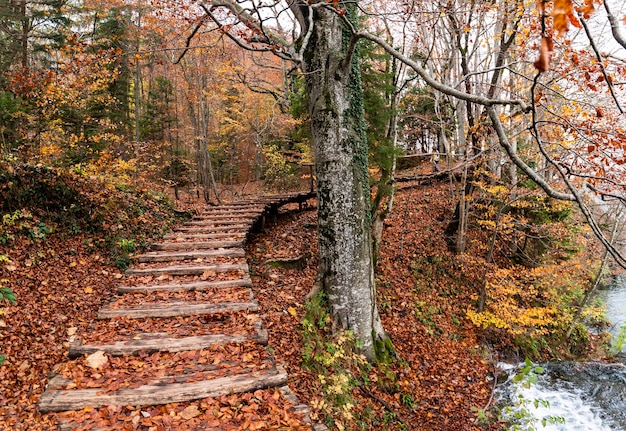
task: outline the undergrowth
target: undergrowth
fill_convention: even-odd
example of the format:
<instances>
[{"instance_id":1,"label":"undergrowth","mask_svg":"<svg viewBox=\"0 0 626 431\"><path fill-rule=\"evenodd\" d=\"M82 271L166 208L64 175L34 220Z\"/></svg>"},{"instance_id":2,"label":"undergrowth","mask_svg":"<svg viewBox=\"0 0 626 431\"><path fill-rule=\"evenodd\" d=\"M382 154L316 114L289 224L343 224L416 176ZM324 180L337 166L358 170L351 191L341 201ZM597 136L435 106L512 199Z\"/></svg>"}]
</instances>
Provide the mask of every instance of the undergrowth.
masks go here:
<instances>
[{"instance_id":1,"label":"undergrowth","mask_svg":"<svg viewBox=\"0 0 626 431\"><path fill-rule=\"evenodd\" d=\"M163 235L176 220L171 200L162 194L147 189L125 184L115 178L87 176L78 171L16 162L1 158L0 163L0 244L8 247L19 238L26 238L33 242L45 242L49 235L75 236L82 233L89 234L89 247L107 251L113 264L123 271L129 266L131 253L147 245L151 238Z\"/></svg>"},{"instance_id":2,"label":"undergrowth","mask_svg":"<svg viewBox=\"0 0 626 431\"><path fill-rule=\"evenodd\" d=\"M377 363L378 373L374 373L371 365L363 354L359 354L359 342L355 340L353 332L344 330L333 330L332 319L327 309L327 301L324 293L320 293L306 303L306 315L301 323L304 343L303 350L303 367L316 374L322 389L323 398L313 398L310 403L312 409L311 420L318 420L338 430L351 429L359 430L382 429L407 429L405 424L401 422L395 412L381 409L369 391L373 384L386 391L397 391L396 376L389 366L390 357ZM415 400L408 394L403 394L403 403L411 404ZM363 404L362 399L363 394L372 396L373 402ZM358 391L361 397L356 397Z\"/></svg>"}]
</instances>

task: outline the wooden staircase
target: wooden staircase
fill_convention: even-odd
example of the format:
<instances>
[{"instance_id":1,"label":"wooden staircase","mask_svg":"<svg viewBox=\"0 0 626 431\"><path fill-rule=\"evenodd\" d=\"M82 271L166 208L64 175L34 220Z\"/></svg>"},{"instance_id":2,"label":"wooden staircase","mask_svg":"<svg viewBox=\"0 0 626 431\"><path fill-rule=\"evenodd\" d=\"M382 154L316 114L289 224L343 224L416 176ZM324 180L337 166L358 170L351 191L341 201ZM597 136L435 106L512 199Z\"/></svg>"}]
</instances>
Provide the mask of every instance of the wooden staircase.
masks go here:
<instances>
[{"instance_id":1,"label":"wooden staircase","mask_svg":"<svg viewBox=\"0 0 626 431\"><path fill-rule=\"evenodd\" d=\"M275 363L267 348L268 336L259 315L259 303L253 298L251 281L243 247L248 232L254 227L261 227L268 215L275 214L280 206L289 203L302 203L314 196L311 192L247 200L209 208L153 245L151 251L134 257L134 265L126 271L124 283L117 287L117 295L111 303L101 309L88 334L79 334L69 347L70 361L57 365L39 402L40 412L74 412L60 415L61 430L84 429L127 429L114 422L111 415L122 407L139 409L143 417L137 413L128 429L153 429L138 427L146 420L145 406L172 405L174 410L181 403L235 394L256 394L258 399L269 399L256 391L278 388L294 414L284 428L269 426L267 429L326 429L322 425L310 425L307 406L301 405L288 387L286 371ZM155 429L219 429L219 419L202 424L202 409L187 407L180 421L157 424ZM185 426L185 419L194 420L193 425Z\"/></svg>"}]
</instances>

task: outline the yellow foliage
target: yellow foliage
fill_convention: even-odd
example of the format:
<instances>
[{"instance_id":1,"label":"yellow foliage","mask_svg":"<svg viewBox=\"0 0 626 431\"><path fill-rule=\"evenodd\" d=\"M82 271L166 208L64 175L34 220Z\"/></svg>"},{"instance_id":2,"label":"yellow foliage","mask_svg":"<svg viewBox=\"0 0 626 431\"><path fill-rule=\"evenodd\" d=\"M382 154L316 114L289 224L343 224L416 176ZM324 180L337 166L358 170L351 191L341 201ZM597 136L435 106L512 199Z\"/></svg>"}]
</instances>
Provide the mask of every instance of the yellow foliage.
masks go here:
<instances>
[{"instance_id":1,"label":"yellow foliage","mask_svg":"<svg viewBox=\"0 0 626 431\"><path fill-rule=\"evenodd\" d=\"M498 269L486 275L485 288L486 299L484 311L480 312L468 309L467 316L476 326L483 328L494 328L504 330L513 336L528 335L535 337L548 335L558 328L563 328L571 323L573 316L571 302L580 292L579 284L582 271L581 263L568 261L558 264L529 268L518 266Z\"/></svg>"}]
</instances>

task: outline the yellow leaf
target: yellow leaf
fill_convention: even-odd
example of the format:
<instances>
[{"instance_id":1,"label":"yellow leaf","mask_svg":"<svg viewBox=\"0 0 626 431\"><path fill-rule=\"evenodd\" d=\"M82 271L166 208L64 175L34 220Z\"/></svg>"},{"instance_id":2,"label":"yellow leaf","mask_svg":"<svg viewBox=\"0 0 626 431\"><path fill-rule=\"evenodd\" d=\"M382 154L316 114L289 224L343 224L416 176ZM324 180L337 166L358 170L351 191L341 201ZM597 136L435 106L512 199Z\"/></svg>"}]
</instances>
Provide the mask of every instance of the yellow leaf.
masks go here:
<instances>
[{"instance_id":1,"label":"yellow leaf","mask_svg":"<svg viewBox=\"0 0 626 431\"><path fill-rule=\"evenodd\" d=\"M89 287L88 287L84 289L84 292L88 294L93 293L93 288Z\"/></svg>"},{"instance_id":2,"label":"yellow leaf","mask_svg":"<svg viewBox=\"0 0 626 431\"><path fill-rule=\"evenodd\" d=\"M287 311L293 316L296 317L297 313L297 312L294 307L288 307Z\"/></svg>"},{"instance_id":3,"label":"yellow leaf","mask_svg":"<svg viewBox=\"0 0 626 431\"><path fill-rule=\"evenodd\" d=\"M75 267L77 266L77 262L71 262L69 265L69 267Z\"/></svg>"}]
</instances>

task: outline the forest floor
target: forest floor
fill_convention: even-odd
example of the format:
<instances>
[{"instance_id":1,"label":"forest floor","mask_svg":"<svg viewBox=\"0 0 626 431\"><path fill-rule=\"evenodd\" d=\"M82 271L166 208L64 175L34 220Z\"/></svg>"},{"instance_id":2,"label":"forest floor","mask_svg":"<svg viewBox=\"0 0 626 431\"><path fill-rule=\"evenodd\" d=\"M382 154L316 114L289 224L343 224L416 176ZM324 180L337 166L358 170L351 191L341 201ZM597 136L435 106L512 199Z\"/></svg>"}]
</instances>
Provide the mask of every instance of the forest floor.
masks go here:
<instances>
[{"instance_id":1,"label":"forest floor","mask_svg":"<svg viewBox=\"0 0 626 431\"><path fill-rule=\"evenodd\" d=\"M398 356L362 374L362 366L353 368L343 388L338 384L343 371L340 366L325 366L324 360L302 360L313 353L323 359L325 353L341 351L349 364L347 349L341 343L324 345L305 336L302 322L308 317L304 298L309 292L316 276L316 212L314 207L302 212L291 212L279 218L264 231L253 236L247 247L255 295L261 303L264 312L262 316L270 334L269 345L278 361L284 362L289 374L289 383L302 401L312 406L315 417L339 429L482 430L499 428L497 422L488 427L478 423L476 410L484 410L492 401L494 354L481 344L477 330L465 317L465 310L474 302L481 270L460 256L455 256L447 250L443 233L453 206L448 183L441 183L428 186L407 187L397 193L394 212L387 218L376 273L379 312ZM278 259L295 259L306 256L306 266L296 269L281 268L264 262ZM334 407L322 400L334 392L343 391Z\"/></svg>"},{"instance_id":2,"label":"forest floor","mask_svg":"<svg viewBox=\"0 0 626 431\"><path fill-rule=\"evenodd\" d=\"M289 385L301 399L312 407L312 417L337 429L479 430L487 427L477 423L477 412L491 404L493 384L491 377L494 354L481 344L477 330L465 317L465 311L474 301L481 272L463 257L451 254L446 247L443 231L451 215L452 201L448 184L408 187L397 193L394 211L387 220L377 268L378 304L383 322L398 355L375 367L363 364L344 337L326 343L305 334L303 320L311 317L311 307L306 308L304 298L311 288L315 277L317 240L315 202L302 212L293 206L267 225L265 231L252 236L247 247L256 298L260 301L262 318L270 334L269 347L277 362L284 364L289 374ZM0 353L7 357L0 367L0 430L49 430L55 427L55 415L40 415L36 405L54 365L67 360L67 349L75 334L88 331L98 309L114 297L114 287L123 276L103 249L94 246L103 239L83 232L71 235L50 233L36 239L22 234L0 246L0 279L17 294L18 302L12 305L5 302L0 309ZM306 257L305 266L293 269L267 264L268 259ZM141 223L152 227L162 225L164 218L145 215ZM183 210L194 205L194 201L187 201ZM336 400L331 406L324 398ZM489 429L499 428L496 422Z\"/></svg>"}]
</instances>

